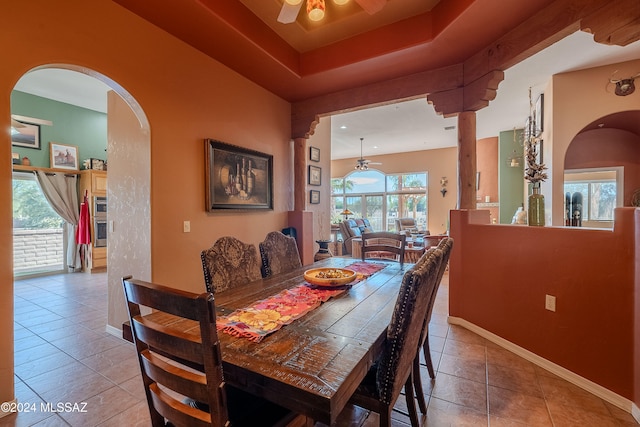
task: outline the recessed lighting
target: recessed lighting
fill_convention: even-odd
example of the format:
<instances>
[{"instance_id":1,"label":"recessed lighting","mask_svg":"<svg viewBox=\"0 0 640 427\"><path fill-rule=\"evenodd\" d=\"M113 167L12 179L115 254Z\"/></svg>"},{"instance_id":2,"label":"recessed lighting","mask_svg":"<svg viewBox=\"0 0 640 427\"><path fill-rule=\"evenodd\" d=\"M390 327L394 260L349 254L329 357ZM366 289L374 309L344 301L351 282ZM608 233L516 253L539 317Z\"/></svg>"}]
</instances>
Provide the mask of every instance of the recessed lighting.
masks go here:
<instances>
[{"instance_id":1,"label":"recessed lighting","mask_svg":"<svg viewBox=\"0 0 640 427\"><path fill-rule=\"evenodd\" d=\"M339 127L341 128L339 129L347 129L347 126L343 125Z\"/></svg>"},{"instance_id":2,"label":"recessed lighting","mask_svg":"<svg viewBox=\"0 0 640 427\"><path fill-rule=\"evenodd\" d=\"M376 149L379 147L375 145L374 144L373 148Z\"/></svg>"}]
</instances>

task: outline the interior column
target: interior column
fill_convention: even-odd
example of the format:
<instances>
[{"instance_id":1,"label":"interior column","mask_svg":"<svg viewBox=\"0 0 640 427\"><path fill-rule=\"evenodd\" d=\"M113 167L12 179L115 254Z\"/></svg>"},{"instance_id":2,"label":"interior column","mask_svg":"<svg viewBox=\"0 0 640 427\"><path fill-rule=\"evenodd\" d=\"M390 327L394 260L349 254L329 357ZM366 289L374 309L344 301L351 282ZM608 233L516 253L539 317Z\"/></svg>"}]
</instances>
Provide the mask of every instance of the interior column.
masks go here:
<instances>
[{"instance_id":1,"label":"interior column","mask_svg":"<svg viewBox=\"0 0 640 427\"><path fill-rule=\"evenodd\" d=\"M457 209L476 209L476 173L477 169L476 152L476 115L475 111L465 111L458 114L458 196Z\"/></svg>"}]
</instances>

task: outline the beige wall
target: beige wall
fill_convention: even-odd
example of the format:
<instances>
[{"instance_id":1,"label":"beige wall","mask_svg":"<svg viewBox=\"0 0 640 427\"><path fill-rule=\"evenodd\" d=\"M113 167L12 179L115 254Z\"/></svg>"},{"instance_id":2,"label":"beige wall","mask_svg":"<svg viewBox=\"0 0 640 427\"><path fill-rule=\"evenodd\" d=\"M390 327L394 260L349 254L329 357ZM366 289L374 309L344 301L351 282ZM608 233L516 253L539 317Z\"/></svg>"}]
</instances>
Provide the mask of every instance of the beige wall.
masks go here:
<instances>
[{"instance_id":1,"label":"beige wall","mask_svg":"<svg viewBox=\"0 0 640 427\"><path fill-rule=\"evenodd\" d=\"M17 80L31 69L49 64L75 64L97 72L126 89L140 106L148 119L150 132L150 191L151 241L150 253L152 280L180 288L199 292L204 287L199 256L201 250L208 247L220 236L231 234L247 242L257 244L268 232L287 226L287 212L293 208L291 193L290 105L286 102L108 0L68 0L53 2L40 0L3 3L3 25L0 31L0 49L11 53L11 61L4 61L0 71L0 128L9 129L10 94ZM224 213L206 213L204 205L204 154L203 139L209 137L274 155L274 210L270 212ZM11 219L11 173L10 162L0 169L0 347L0 402L13 399L13 313ZM11 147L8 131L0 134L0 158L10 159ZM191 233L182 233L183 220L191 220Z\"/></svg>"},{"instance_id":2,"label":"beige wall","mask_svg":"<svg viewBox=\"0 0 640 427\"><path fill-rule=\"evenodd\" d=\"M447 148L443 149L429 150L380 156L367 156L370 161L383 163L379 165L375 165L375 169L387 174L406 172L428 172L428 216L428 228L431 234L446 233L449 219L449 210L456 208L457 196L457 148ZM348 159L334 160L331 165L331 174L333 178L342 177L353 172L356 158ZM448 181L446 196L442 198L440 181L442 177L446 177Z\"/></svg>"}]
</instances>

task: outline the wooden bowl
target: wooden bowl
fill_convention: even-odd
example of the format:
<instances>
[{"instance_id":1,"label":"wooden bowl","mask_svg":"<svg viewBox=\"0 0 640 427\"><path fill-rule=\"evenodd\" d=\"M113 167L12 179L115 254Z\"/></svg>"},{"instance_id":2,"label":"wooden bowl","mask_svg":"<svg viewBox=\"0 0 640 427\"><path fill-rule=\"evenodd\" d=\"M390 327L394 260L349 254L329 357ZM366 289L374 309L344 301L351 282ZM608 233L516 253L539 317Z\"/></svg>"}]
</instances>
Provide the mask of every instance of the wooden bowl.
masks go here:
<instances>
[{"instance_id":1,"label":"wooden bowl","mask_svg":"<svg viewBox=\"0 0 640 427\"><path fill-rule=\"evenodd\" d=\"M311 284L322 286L343 286L355 280L357 276L355 271L347 269L337 268L317 268L305 271L304 275L304 279ZM340 277L321 277L324 275L332 276L333 274Z\"/></svg>"}]
</instances>

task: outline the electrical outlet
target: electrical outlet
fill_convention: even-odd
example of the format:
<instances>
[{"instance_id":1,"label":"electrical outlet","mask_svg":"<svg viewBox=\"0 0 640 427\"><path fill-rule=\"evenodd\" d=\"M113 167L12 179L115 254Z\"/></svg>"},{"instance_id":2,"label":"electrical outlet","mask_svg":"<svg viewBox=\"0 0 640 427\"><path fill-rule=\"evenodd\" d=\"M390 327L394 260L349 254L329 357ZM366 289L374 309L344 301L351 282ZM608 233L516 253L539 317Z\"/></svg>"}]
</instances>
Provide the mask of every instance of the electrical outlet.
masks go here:
<instances>
[{"instance_id":1,"label":"electrical outlet","mask_svg":"<svg viewBox=\"0 0 640 427\"><path fill-rule=\"evenodd\" d=\"M547 294L545 298L545 309L554 312L556 311L556 297L551 295Z\"/></svg>"},{"instance_id":2,"label":"electrical outlet","mask_svg":"<svg viewBox=\"0 0 640 427\"><path fill-rule=\"evenodd\" d=\"M183 232L185 233L189 233L190 231L190 221L184 221L183 224Z\"/></svg>"}]
</instances>

